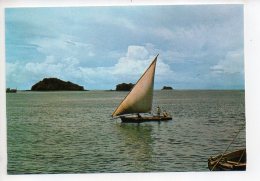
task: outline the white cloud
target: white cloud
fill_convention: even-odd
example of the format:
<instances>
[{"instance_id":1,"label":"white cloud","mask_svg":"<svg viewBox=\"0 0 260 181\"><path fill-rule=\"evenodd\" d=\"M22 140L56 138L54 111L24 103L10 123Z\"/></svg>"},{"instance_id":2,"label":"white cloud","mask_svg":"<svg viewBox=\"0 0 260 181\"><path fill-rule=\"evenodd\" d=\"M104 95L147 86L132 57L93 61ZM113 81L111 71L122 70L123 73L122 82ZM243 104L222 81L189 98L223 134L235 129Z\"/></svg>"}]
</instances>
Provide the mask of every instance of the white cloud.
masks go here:
<instances>
[{"instance_id":1,"label":"white cloud","mask_svg":"<svg viewBox=\"0 0 260 181\"><path fill-rule=\"evenodd\" d=\"M149 53L145 47L141 46L129 46L128 49L126 56L129 58L138 59L143 59L147 58L147 57Z\"/></svg>"},{"instance_id":2,"label":"white cloud","mask_svg":"<svg viewBox=\"0 0 260 181\"><path fill-rule=\"evenodd\" d=\"M113 75L120 76L129 75L138 76L144 72L144 71L150 64L155 55L150 53L145 46L129 46L127 51L126 56L120 58L118 62L113 68ZM173 71L171 70L169 65L165 64L163 60L159 58L158 58L156 74L159 76L169 76L173 75Z\"/></svg>"},{"instance_id":3,"label":"white cloud","mask_svg":"<svg viewBox=\"0 0 260 181\"><path fill-rule=\"evenodd\" d=\"M89 43L82 42L75 37L63 34L58 37L54 38L46 38L48 37L42 38L34 39L30 41L30 44L36 45L38 51L46 56L54 56L60 60L58 61L62 61L67 57L75 57L79 59L80 59L84 51L84 57L91 57L95 56L94 47L92 44L87 44Z\"/></svg>"},{"instance_id":4,"label":"white cloud","mask_svg":"<svg viewBox=\"0 0 260 181\"><path fill-rule=\"evenodd\" d=\"M123 82L130 82L134 83L150 64L155 55L150 53L145 46L140 46L132 45L134 46L129 46L127 51L124 56L118 59L118 62L114 66L106 67L93 67L81 66L77 58L66 57L62 62L54 56L47 56L45 60L41 62L30 62L23 64L25 65L8 64L8 70L7 75L14 74L12 73L17 72L19 67L24 67L23 72L23 76L33 76L34 78L39 80L45 77L55 77L60 78L66 80L74 81L85 84L86 88L88 88L90 83L92 88L96 84L115 84ZM157 65L156 75L157 75L156 79L161 80L165 78L170 79L174 74L169 65L165 64L163 60L159 58Z\"/></svg>"},{"instance_id":5,"label":"white cloud","mask_svg":"<svg viewBox=\"0 0 260 181\"><path fill-rule=\"evenodd\" d=\"M214 74L232 74L236 73L243 74L244 72L244 62L243 51L241 50L237 50L235 51L231 51L226 54L225 58L221 60L215 65L211 67L210 68Z\"/></svg>"},{"instance_id":6,"label":"white cloud","mask_svg":"<svg viewBox=\"0 0 260 181\"><path fill-rule=\"evenodd\" d=\"M8 81L7 83L7 87L15 88L15 87L19 89L22 87L20 86L26 86L32 82L30 82L34 77L34 76L30 74L31 73L27 71L25 67L20 61L12 63L8 62L6 64L6 76L7 80L8 80L12 80L10 82Z\"/></svg>"},{"instance_id":7,"label":"white cloud","mask_svg":"<svg viewBox=\"0 0 260 181\"><path fill-rule=\"evenodd\" d=\"M7 52L8 62L13 60L18 63L11 63L7 65L8 82L27 82L33 79L38 80L44 77L55 76L67 80L84 82L87 87L90 83L94 85L108 83L109 87L120 82L135 82L148 66L156 54L160 53L156 71L156 81L163 82L169 80L183 82L184 87L196 83L203 78L193 77L197 72L211 79L213 71L213 76L223 74L226 80L235 76L227 74L243 73L243 53L234 50L243 48L243 19L242 6L231 9L226 6L212 6L180 7L172 7L160 7L153 11L148 8L120 9L116 10L104 8L104 11L96 11L96 8L81 11L77 9L65 10L48 9L48 13L40 14L36 12L31 12L27 9L12 14L16 17L6 19L19 19L6 25L10 30L9 44L15 43ZM178 72L179 77L172 71L170 66ZM20 21L21 26L10 26ZM216 63L220 56L224 58ZM136 45L128 46L129 42ZM31 14L35 14L32 19Z\"/></svg>"}]
</instances>

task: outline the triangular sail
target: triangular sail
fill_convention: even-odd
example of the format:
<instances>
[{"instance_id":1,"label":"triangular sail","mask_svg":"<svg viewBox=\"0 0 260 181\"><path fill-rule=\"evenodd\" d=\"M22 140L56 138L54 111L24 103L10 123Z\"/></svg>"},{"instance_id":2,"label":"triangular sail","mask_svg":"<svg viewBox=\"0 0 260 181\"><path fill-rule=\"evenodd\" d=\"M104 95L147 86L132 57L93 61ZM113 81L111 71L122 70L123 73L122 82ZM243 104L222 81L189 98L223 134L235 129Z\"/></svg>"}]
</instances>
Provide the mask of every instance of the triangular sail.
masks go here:
<instances>
[{"instance_id":1,"label":"triangular sail","mask_svg":"<svg viewBox=\"0 0 260 181\"><path fill-rule=\"evenodd\" d=\"M145 72L137 82L133 89L131 91L125 98L113 113L112 116L116 116L124 114L135 113L146 113L151 111L152 107L153 94L154 78L156 63L158 55L157 55L151 64Z\"/></svg>"}]
</instances>

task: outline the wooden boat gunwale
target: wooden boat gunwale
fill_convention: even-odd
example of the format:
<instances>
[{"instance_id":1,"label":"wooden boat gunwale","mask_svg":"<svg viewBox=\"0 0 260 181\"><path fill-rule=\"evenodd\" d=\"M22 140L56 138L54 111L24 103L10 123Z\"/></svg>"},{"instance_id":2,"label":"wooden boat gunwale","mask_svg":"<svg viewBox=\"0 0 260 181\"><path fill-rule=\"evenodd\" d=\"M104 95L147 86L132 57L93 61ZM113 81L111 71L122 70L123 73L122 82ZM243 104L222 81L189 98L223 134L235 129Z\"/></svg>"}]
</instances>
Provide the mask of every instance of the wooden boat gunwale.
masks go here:
<instances>
[{"instance_id":1,"label":"wooden boat gunwale","mask_svg":"<svg viewBox=\"0 0 260 181\"><path fill-rule=\"evenodd\" d=\"M131 116L121 115L123 116L118 116L121 118L122 122L136 123L147 122L153 122L157 121L158 122L163 121L167 121L172 120L172 117L170 116L160 116L156 115L155 117L155 115L145 116Z\"/></svg>"},{"instance_id":2,"label":"wooden boat gunwale","mask_svg":"<svg viewBox=\"0 0 260 181\"><path fill-rule=\"evenodd\" d=\"M224 154L221 154L214 157L210 157L208 160L208 167L212 172L212 170L217 171L224 171L239 170L241 171L246 170L246 149L240 149L238 150Z\"/></svg>"}]
</instances>

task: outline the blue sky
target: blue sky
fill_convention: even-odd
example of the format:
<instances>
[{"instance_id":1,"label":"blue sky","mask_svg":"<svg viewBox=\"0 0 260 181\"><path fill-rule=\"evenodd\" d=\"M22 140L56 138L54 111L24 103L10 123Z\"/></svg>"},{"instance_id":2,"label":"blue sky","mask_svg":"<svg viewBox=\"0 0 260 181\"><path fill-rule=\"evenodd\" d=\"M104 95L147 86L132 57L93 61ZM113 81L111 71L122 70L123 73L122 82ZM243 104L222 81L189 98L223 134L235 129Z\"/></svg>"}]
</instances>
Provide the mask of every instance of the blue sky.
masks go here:
<instances>
[{"instance_id":1,"label":"blue sky","mask_svg":"<svg viewBox=\"0 0 260 181\"><path fill-rule=\"evenodd\" d=\"M129 82L135 83L149 65L153 58L159 53L155 81L155 88L160 89L164 85L179 89L244 89L244 58L243 5L189 5L179 6L125 6L117 7L31 8L5 8L6 86L21 89L30 89L32 85L46 77L55 77L82 85L87 89L115 89L116 83Z\"/></svg>"}]
</instances>

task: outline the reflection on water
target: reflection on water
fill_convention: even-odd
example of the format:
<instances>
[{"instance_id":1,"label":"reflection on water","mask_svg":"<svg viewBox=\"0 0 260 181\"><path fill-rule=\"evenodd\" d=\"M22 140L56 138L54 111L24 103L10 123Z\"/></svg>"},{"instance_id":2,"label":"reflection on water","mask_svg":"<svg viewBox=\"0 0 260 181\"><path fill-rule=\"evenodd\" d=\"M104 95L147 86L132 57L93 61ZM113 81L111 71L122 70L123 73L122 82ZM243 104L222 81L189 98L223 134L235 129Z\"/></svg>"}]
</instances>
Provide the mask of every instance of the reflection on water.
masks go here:
<instances>
[{"instance_id":1,"label":"reflection on water","mask_svg":"<svg viewBox=\"0 0 260 181\"><path fill-rule=\"evenodd\" d=\"M7 94L7 126L8 160L8 174L37 173L83 173L116 172L187 171L208 171L207 164L208 157L221 153L227 148L237 132L245 123L244 91L155 91L154 98L154 107L160 105L162 109L166 109L173 117L172 121L160 123L121 124L119 120L111 119L110 115L125 96L127 92L104 91L87 91L85 92L19 92L15 94ZM245 128L231 146L229 150L245 147Z\"/></svg>"},{"instance_id":2,"label":"reflection on water","mask_svg":"<svg viewBox=\"0 0 260 181\"><path fill-rule=\"evenodd\" d=\"M152 132L152 126L150 125L138 124L128 124L120 123L122 124L117 124L117 129L124 142L124 148L128 148L123 150L124 154L128 155L128 158L130 162L130 165L128 162L128 167L130 167L129 172L130 170L134 170L137 172L141 172L147 170L152 169L153 163L152 165L153 160L152 159L153 151L152 146L153 148L153 141L151 136Z\"/></svg>"}]
</instances>

